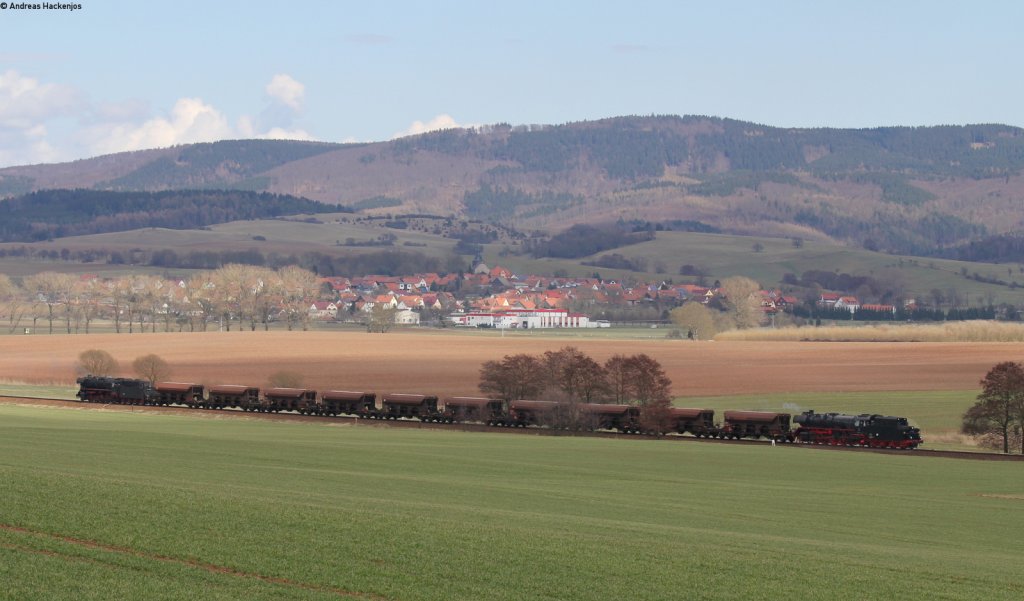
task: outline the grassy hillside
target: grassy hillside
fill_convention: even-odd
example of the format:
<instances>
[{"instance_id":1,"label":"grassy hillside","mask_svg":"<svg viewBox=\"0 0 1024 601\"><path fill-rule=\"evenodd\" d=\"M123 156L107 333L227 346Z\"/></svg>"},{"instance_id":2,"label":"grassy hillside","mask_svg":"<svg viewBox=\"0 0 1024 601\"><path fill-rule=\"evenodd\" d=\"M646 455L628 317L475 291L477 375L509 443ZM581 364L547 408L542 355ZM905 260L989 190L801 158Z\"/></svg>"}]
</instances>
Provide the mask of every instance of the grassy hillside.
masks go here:
<instances>
[{"instance_id":1,"label":"grassy hillside","mask_svg":"<svg viewBox=\"0 0 1024 601\"><path fill-rule=\"evenodd\" d=\"M787 272L799 276L806 271L816 270L865 276L902 283L909 296L927 299L934 288L944 292L954 289L969 297L970 304L979 305L990 297L997 302L1021 303L1024 299L1024 273L1020 264L989 264L886 254L821 242L804 242L798 249L789 239L680 232L658 232L655 240L607 251L618 253L629 259L640 258L646 261L648 271L642 273L581 265L581 261L592 261L597 257L587 257L577 261L553 259L533 259L517 256L500 256L502 245L489 245L485 258L489 265L499 264L524 273L552 273L559 268L573 275L589 275L597 271L604 277L647 279L653 281L670 278L677 282L694 279L679 275L681 266L692 265L708 272L706 279L709 285L717 279L738 275L752 278L767 287L778 285ZM974 278L975 274L986 278L1018 283L1017 287L986 283ZM659 264L666 270L659 274L656 269Z\"/></svg>"},{"instance_id":2,"label":"grassy hillside","mask_svg":"<svg viewBox=\"0 0 1024 601\"><path fill-rule=\"evenodd\" d=\"M1005 533L1024 529L1024 514L1016 510L1024 496L1015 464L823 452L798 447L758 448L672 442L457 433L41 409L0 406L0 572L8 596L20 599L190 598L225 599L310 599L333 598L428 600L545 599L575 600L696 598L747 599L771 596L806 599L867 598L1019 599L1024 592L1019 558L1024 542Z\"/></svg>"},{"instance_id":3,"label":"grassy hillside","mask_svg":"<svg viewBox=\"0 0 1024 601\"><path fill-rule=\"evenodd\" d=\"M681 266L691 265L707 271L706 283L736 275L751 277L766 287L777 287L787 273L799 275L814 270L871 277L888 282L898 282L910 297L930 299L931 290L956 291L972 306L984 304L989 300L1024 305L1024 273L1020 264L991 264L894 255L851 248L833 243L806 241L797 249L791 239L659 231L653 241L623 247L581 259L536 259L503 251L519 248L508 241L485 245L484 260L490 266L501 265L521 274L565 274L585 277L597 272L606 278L689 281L694 277L680 275ZM266 253L299 254L305 252L323 252L331 254L356 254L392 250L419 253L444 260L452 256L457 241L419 229L396 229L383 227L383 221L355 222L351 214L326 214L316 216L313 223L299 219L241 221L215 225L201 230L172 230L152 228L123 232L72 237L26 246L37 249L104 250L127 252L136 249L173 249L177 252L245 250L253 249ZM98 271L103 266L0 260L0 271L21 275L43 270ZM630 259L641 258L647 265L645 273L583 265L610 251ZM366 246L384 236L395 236L391 246ZM467 269L472 257L466 254L461 260ZM1008 285L986 282L999 279ZM2 249L22 245L0 245Z\"/></svg>"}]
</instances>

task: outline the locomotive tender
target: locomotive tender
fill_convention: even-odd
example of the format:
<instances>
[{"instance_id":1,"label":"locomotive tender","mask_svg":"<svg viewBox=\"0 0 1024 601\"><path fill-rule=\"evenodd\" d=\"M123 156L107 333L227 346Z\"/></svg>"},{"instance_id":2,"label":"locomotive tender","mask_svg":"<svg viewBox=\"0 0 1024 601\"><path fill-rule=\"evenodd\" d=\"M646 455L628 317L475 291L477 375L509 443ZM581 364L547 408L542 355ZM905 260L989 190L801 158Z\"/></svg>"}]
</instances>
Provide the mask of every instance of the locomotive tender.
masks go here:
<instances>
[{"instance_id":1,"label":"locomotive tender","mask_svg":"<svg viewBox=\"0 0 1024 601\"><path fill-rule=\"evenodd\" d=\"M273 412L290 411L305 415L330 416L346 415L367 419L417 419L423 422L448 423L476 422L497 427L546 427L645 433L643 408L634 405L581 403L569 404L539 400L507 400L477 397L449 397L442 402L435 396L416 394L384 394L379 397L373 392L332 390L321 392L299 388L270 388L262 391L257 387L238 385L215 385L208 388L196 383L162 382L153 385L144 380L87 375L78 379L77 399L85 402L161 406L177 405L200 409L234 409L253 412ZM672 408L667 416L667 432L707 438L730 439L768 439L773 441L880 448L913 449L922 444L919 429L909 425L906 418L866 414L852 415L807 411L791 419L800 426L792 430L790 413L747 411L724 411L722 425L715 425L713 409Z\"/></svg>"}]
</instances>

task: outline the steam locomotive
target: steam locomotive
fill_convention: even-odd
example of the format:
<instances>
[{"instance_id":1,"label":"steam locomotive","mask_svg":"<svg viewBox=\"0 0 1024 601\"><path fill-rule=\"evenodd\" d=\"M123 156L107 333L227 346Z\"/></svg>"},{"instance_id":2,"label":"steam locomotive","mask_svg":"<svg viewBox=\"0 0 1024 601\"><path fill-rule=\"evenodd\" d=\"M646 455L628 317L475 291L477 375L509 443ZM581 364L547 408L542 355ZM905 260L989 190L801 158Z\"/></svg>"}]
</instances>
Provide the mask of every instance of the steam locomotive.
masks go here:
<instances>
[{"instance_id":1,"label":"steam locomotive","mask_svg":"<svg viewBox=\"0 0 1024 601\"><path fill-rule=\"evenodd\" d=\"M915 448L922 443L919 429L909 425L907 418L869 414L851 415L836 413L819 414L810 409L793 419L800 426L794 433L795 439L800 442L849 446L863 446L877 448Z\"/></svg>"},{"instance_id":2,"label":"steam locomotive","mask_svg":"<svg viewBox=\"0 0 1024 601\"><path fill-rule=\"evenodd\" d=\"M918 428L910 426L906 418L866 414L852 415L806 411L791 420L800 426L792 430L790 413L747 411L725 411L721 425L715 424L715 410L674 407L656 416L635 405L582 403L564 403L540 400L510 400L476 397L448 397L442 402L437 396L417 394L376 394L372 392L333 390L320 392L299 388L261 388L242 385L216 385L208 387L197 383L163 382L152 385L146 380L87 375L78 379L77 398L84 402L115 404L164 406L176 405L199 409L230 409L264 413L293 412L305 415L328 416L346 415L366 419L389 420L412 419L433 423L480 423L495 427L540 427L594 430L608 430L637 434L656 431L691 435L700 438L735 439L768 439L774 441L880 448L913 449L922 444Z\"/></svg>"}]
</instances>

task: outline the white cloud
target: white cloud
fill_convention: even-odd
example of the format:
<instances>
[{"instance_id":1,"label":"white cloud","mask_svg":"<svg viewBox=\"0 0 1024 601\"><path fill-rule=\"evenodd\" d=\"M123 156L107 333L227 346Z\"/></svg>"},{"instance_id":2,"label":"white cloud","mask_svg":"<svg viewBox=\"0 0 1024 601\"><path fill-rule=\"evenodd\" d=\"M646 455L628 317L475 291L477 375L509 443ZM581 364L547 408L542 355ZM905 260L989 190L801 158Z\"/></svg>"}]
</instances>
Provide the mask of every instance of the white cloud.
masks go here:
<instances>
[{"instance_id":1,"label":"white cloud","mask_svg":"<svg viewBox=\"0 0 1024 601\"><path fill-rule=\"evenodd\" d=\"M418 121L414 121L406 130L397 133L392 136L393 139L412 135L416 135L439 130L458 128L474 127L471 125L461 125L456 122L454 118L447 114L441 114L426 122Z\"/></svg>"},{"instance_id":2,"label":"white cloud","mask_svg":"<svg viewBox=\"0 0 1024 601\"><path fill-rule=\"evenodd\" d=\"M261 139L303 140L310 141L317 139L304 130L298 129L290 130L278 127L275 127L264 133L254 136Z\"/></svg>"},{"instance_id":3,"label":"white cloud","mask_svg":"<svg viewBox=\"0 0 1024 601\"><path fill-rule=\"evenodd\" d=\"M8 70L0 74L0 164L26 164L46 162L60 159L61 155L48 140L48 131L47 123L71 116L85 105L82 94L73 87L54 84L46 84L13 70Z\"/></svg>"},{"instance_id":4,"label":"white cloud","mask_svg":"<svg viewBox=\"0 0 1024 601\"><path fill-rule=\"evenodd\" d=\"M291 108L296 111L301 110L304 98L305 90L305 86L286 74L276 74L265 88L266 93L275 101Z\"/></svg>"},{"instance_id":5,"label":"white cloud","mask_svg":"<svg viewBox=\"0 0 1024 601\"><path fill-rule=\"evenodd\" d=\"M0 74L0 127L19 129L35 127L40 121L69 115L83 107L82 96L74 87L54 84L42 84L36 79L24 76L12 69Z\"/></svg>"},{"instance_id":6,"label":"white cloud","mask_svg":"<svg viewBox=\"0 0 1024 601\"><path fill-rule=\"evenodd\" d=\"M101 154L170 146L189 143L206 142L234 137L235 132L223 114L199 98L182 98L176 102L168 118L160 117L151 119L137 126L130 123L117 125L110 129L108 134L92 144L93 150Z\"/></svg>"},{"instance_id":7,"label":"white cloud","mask_svg":"<svg viewBox=\"0 0 1024 601\"><path fill-rule=\"evenodd\" d=\"M241 115L233 125L226 114L211 103L199 97L178 98L166 114L154 116L146 101L137 99L91 103L80 90L72 86L41 82L12 70L0 73L0 166L62 161L119 152L236 138L315 140L314 135L292 123L303 106L306 86L285 74L276 74L264 89L270 101L257 116Z\"/></svg>"}]
</instances>

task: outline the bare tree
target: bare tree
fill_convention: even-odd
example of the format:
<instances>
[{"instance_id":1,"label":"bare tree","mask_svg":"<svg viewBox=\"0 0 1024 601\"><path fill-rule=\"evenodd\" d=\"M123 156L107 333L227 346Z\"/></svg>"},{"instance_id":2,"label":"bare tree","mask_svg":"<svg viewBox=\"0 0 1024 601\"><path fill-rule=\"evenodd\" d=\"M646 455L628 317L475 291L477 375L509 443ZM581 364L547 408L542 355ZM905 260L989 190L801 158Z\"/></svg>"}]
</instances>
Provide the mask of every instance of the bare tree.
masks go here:
<instances>
[{"instance_id":1,"label":"bare tree","mask_svg":"<svg viewBox=\"0 0 1024 601\"><path fill-rule=\"evenodd\" d=\"M319 280L314 273L296 266L287 266L277 271L283 288L284 304L287 312L286 317L289 331L296 325L301 325L303 330L308 330L311 318L308 310L319 289Z\"/></svg>"},{"instance_id":2,"label":"bare tree","mask_svg":"<svg viewBox=\"0 0 1024 601\"><path fill-rule=\"evenodd\" d=\"M640 405L647 405L662 402L671 403L671 381L665 373L659 362L644 353L629 357L628 368L630 372L630 384L629 391L632 398Z\"/></svg>"},{"instance_id":3,"label":"bare tree","mask_svg":"<svg viewBox=\"0 0 1024 601\"><path fill-rule=\"evenodd\" d=\"M545 368L540 360L530 354L507 355L500 361L487 361L481 366L479 388L481 392L512 400L519 399L537 399L545 386Z\"/></svg>"},{"instance_id":4,"label":"bare tree","mask_svg":"<svg viewBox=\"0 0 1024 601\"><path fill-rule=\"evenodd\" d=\"M604 368L590 357L575 347L568 346L556 351L549 351L544 353L543 361L547 371L547 377L549 385L560 390L572 401L589 403L597 400L607 393L608 388Z\"/></svg>"},{"instance_id":5,"label":"bare tree","mask_svg":"<svg viewBox=\"0 0 1024 601\"><path fill-rule=\"evenodd\" d=\"M232 319L237 319L241 331L248 305L249 288L247 286L247 266L236 264L228 264L214 271L211 275L215 293L213 297L226 330L230 332Z\"/></svg>"},{"instance_id":6,"label":"bare tree","mask_svg":"<svg viewBox=\"0 0 1024 601\"><path fill-rule=\"evenodd\" d=\"M129 333L134 333L136 320L138 320L140 333L144 331L146 315L152 312L153 300L152 285L150 276L140 275L132 275L118 281L114 287L113 293L116 298L115 308L123 312L123 319L127 323ZM120 332L120 319L115 318L115 328Z\"/></svg>"},{"instance_id":7,"label":"bare tree","mask_svg":"<svg viewBox=\"0 0 1024 601\"><path fill-rule=\"evenodd\" d=\"M759 325L763 317L758 293L760 289L759 284L752 279L740 276L736 276L722 280L720 288L725 298L725 305L737 328L741 329L755 327Z\"/></svg>"},{"instance_id":8,"label":"bare tree","mask_svg":"<svg viewBox=\"0 0 1024 601\"><path fill-rule=\"evenodd\" d=\"M628 357L621 354L616 354L606 361L604 367L606 375L607 388L612 402L618 404L626 403L628 399L631 375L628 364Z\"/></svg>"},{"instance_id":9,"label":"bare tree","mask_svg":"<svg viewBox=\"0 0 1024 601\"><path fill-rule=\"evenodd\" d=\"M53 323L55 316L55 311L58 306L63 306L67 317L68 333L70 333L70 292L73 287L75 280L71 275L53 272L42 272L25 279L25 288L39 299L47 307L47 316L49 327L49 333L53 334Z\"/></svg>"},{"instance_id":10,"label":"bare tree","mask_svg":"<svg viewBox=\"0 0 1024 601\"><path fill-rule=\"evenodd\" d=\"M215 316L215 305L213 298L214 285L208 272L204 272L192 276L185 283L183 309L187 314L190 331L195 331L197 328L206 332L210 317Z\"/></svg>"},{"instance_id":11,"label":"bare tree","mask_svg":"<svg viewBox=\"0 0 1024 601\"><path fill-rule=\"evenodd\" d=\"M270 269L261 267L251 267L247 273L246 285L250 288L249 301L250 329L254 332L258 323L262 324L264 331L269 330L269 324L274 308L280 305L283 294L283 288L280 275Z\"/></svg>"},{"instance_id":12,"label":"bare tree","mask_svg":"<svg viewBox=\"0 0 1024 601\"><path fill-rule=\"evenodd\" d=\"M83 280L76 283L72 291L72 301L75 306L75 320L76 324L75 329L77 334L80 324L84 326L85 333L88 334L92 322L96 317L99 312L99 305L97 295L98 292L95 280Z\"/></svg>"},{"instance_id":13,"label":"bare tree","mask_svg":"<svg viewBox=\"0 0 1024 601\"><path fill-rule=\"evenodd\" d=\"M982 389L975 404L964 414L961 429L962 433L997 439L1000 442L1004 453L1009 453L1010 440L1015 428L1019 429L1024 423L1024 366L1014 362L1002 362L993 367L980 382ZM1020 451L1024 454L1024 442Z\"/></svg>"},{"instance_id":14,"label":"bare tree","mask_svg":"<svg viewBox=\"0 0 1024 601\"><path fill-rule=\"evenodd\" d=\"M366 318L367 332L376 333L386 333L391 330L395 323L396 308L377 303L371 309Z\"/></svg>"},{"instance_id":15,"label":"bare tree","mask_svg":"<svg viewBox=\"0 0 1024 601\"><path fill-rule=\"evenodd\" d=\"M126 279L119 279L109 282L107 285L110 305L113 313L113 320L116 333L121 333L122 327L122 323L127 307L127 299L130 293L130 287Z\"/></svg>"},{"instance_id":16,"label":"bare tree","mask_svg":"<svg viewBox=\"0 0 1024 601\"><path fill-rule=\"evenodd\" d=\"M6 274L0 274L0 313L5 316L9 333L14 333L20 325L22 320L31 308L31 303L26 300L25 292Z\"/></svg>"},{"instance_id":17,"label":"bare tree","mask_svg":"<svg viewBox=\"0 0 1024 601\"><path fill-rule=\"evenodd\" d=\"M710 309L698 302L691 301L670 311L670 317L672 322L686 330L689 338L696 340L712 338L716 331L714 317Z\"/></svg>"},{"instance_id":18,"label":"bare tree","mask_svg":"<svg viewBox=\"0 0 1024 601\"><path fill-rule=\"evenodd\" d=\"M641 428L648 432L662 434L669 430L672 398L671 393L671 382L658 361L645 354L631 356L615 355L606 362L605 367L608 374L609 384L620 403L632 403L642 406L642 419Z\"/></svg>"},{"instance_id":19,"label":"bare tree","mask_svg":"<svg viewBox=\"0 0 1024 601\"><path fill-rule=\"evenodd\" d=\"M118 363L110 353L104 350L96 349L90 349L79 354L79 371L84 374L88 374L100 376L108 376L113 374L118 368Z\"/></svg>"},{"instance_id":20,"label":"bare tree","mask_svg":"<svg viewBox=\"0 0 1024 601\"><path fill-rule=\"evenodd\" d=\"M162 280L153 276L145 275L131 276L133 293L129 300L134 304L133 313L138 322L139 333L145 333L147 318L150 325L151 331L155 331L157 310L159 295L164 286Z\"/></svg>"},{"instance_id":21,"label":"bare tree","mask_svg":"<svg viewBox=\"0 0 1024 601\"><path fill-rule=\"evenodd\" d=\"M133 370L139 377L147 380L152 384L165 379L169 376L171 369L168 363L156 354L148 354L137 358L132 362Z\"/></svg>"}]
</instances>

